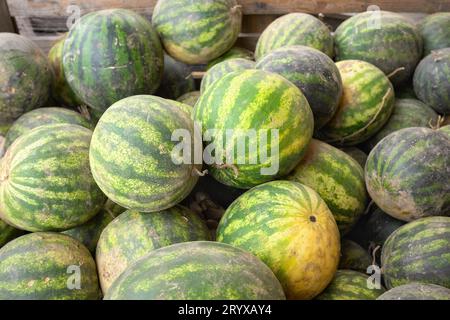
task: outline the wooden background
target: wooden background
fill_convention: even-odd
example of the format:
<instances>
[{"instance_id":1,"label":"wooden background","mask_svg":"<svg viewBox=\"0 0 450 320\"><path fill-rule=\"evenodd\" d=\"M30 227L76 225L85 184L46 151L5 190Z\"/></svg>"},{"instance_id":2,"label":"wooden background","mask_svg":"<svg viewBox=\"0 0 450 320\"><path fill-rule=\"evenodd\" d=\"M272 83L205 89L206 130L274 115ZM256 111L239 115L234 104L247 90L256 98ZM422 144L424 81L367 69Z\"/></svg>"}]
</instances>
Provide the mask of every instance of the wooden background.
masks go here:
<instances>
[{"instance_id":1,"label":"wooden background","mask_svg":"<svg viewBox=\"0 0 450 320\"><path fill-rule=\"evenodd\" d=\"M450 0L383 0L375 1L351 0L238 0L243 7L244 17L242 31L237 45L253 49L260 34L265 27L278 17L289 12L305 12L314 14L320 18L333 29L352 13L378 9L400 12L420 13L412 16L413 20L418 20L427 13L450 11ZM78 8L81 15L94 11L109 8L125 8L134 10L150 18L152 10L158 0L0 0L0 31L18 32L34 40L44 51L48 51L54 41L67 31L67 19Z\"/></svg>"}]
</instances>

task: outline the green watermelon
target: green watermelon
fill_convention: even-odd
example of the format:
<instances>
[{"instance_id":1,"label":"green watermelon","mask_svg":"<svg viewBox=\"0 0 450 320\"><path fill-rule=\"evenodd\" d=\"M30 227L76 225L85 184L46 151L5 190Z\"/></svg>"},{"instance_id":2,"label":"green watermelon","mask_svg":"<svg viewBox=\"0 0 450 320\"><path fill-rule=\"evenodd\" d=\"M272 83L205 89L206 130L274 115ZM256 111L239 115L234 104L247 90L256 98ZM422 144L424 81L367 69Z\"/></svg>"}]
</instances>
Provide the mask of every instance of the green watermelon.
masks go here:
<instances>
[{"instance_id":1,"label":"green watermelon","mask_svg":"<svg viewBox=\"0 0 450 320\"><path fill-rule=\"evenodd\" d=\"M0 33L0 135L4 135L11 124L22 114L35 108L43 106L48 100L50 93L51 71L50 67L45 56L39 48L30 40L20 35L9 33Z\"/></svg>"},{"instance_id":2,"label":"green watermelon","mask_svg":"<svg viewBox=\"0 0 450 320\"><path fill-rule=\"evenodd\" d=\"M172 99L176 99L186 93L193 91L196 87L195 80L192 75L192 71L191 67L181 62L177 61L171 57L167 54L164 54L164 71L162 80L159 88L156 94L164 98Z\"/></svg>"},{"instance_id":3,"label":"green watermelon","mask_svg":"<svg viewBox=\"0 0 450 320\"><path fill-rule=\"evenodd\" d=\"M440 286L432 284L420 283L411 283L403 285L390 289L378 297L377 300L450 300L450 289Z\"/></svg>"},{"instance_id":4,"label":"green watermelon","mask_svg":"<svg viewBox=\"0 0 450 320\"><path fill-rule=\"evenodd\" d=\"M0 248L10 241L19 236L23 233L22 231L15 228L11 226L4 222L5 221L0 220Z\"/></svg>"},{"instance_id":5,"label":"green watermelon","mask_svg":"<svg viewBox=\"0 0 450 320\"><path fill-rule=\"evenodd\" d=\"M95 255L97 244L101 234L105 227L116 217L126 210L108 199L104 206L96 216L84 224L79 226L62 232L62 233L70 236L76 239L86 246L91 253Z\"/></svg>"},{"instance_id":6,"label":"green watermelon","mask_svg":"<svg viewBox=\"0 0 450 320\"><path fill-rule=\"evenodd\" d=\"M8 148L18 137L39 126L53 124L70 124L79 125L92 130L92 124L84 117L79 113L68 109L57 107L47 107L45 108L39 108L26 113L17 119L11 127L5 137L5 147Z\"/></svg>"},{"instance_id":7,"label":"green watermelon","mask_svg":"<svg viewBox=\"0 0 450 320\"><path fill-rule=\"evenodd\" d=\"M343 151L350 156L360 164L362 168L364 168L368 156L365 152L360 149L356 147L348 147L340 149Z\"/></svg>"},{"instance_id":8,"label":"green watermelon","mask_svg":"<svg viewBox=\"0 0 450 320\"><path fill-rule=\"evenodd\" d=\"M442 132L445 133L450 137L450 125L447 125L443 127L438 130Z\"/></svg>"},{"instance_id":9,"label":"green watermelon","mask_svg":"<svg viewBox=\"0 0 450 320\"><path fill-rule=\"evenodd\" d=\"M105 300L284 300L285 296L280 284L269 268L258 259L247 252L231 246L215 242L203 241L195 241L176 244L155 250L128 268L112 286L105 296Z\"/></svg>"},{"instance_id":10,"label":"green watermelon","mask_svg":"<svg viewBox=\"0 0 450 320\"><path fill-rule=\"evenodd\" d=\"M413 127L402 129L391 134L379 142L369 155L365 170L365 176L367 189L372 199L382 210L395 218L405 221L410 221L427 216L450 215L450 139L442 132L426 128Z\"/></svg>"},{"instance_id":11,"label":"green watermelon","mask_svg":"<svg viewBox=\"0 0 450 320\"><path fill-rule=\"evenodd\" d=\"M364 273L366 272L368 267L372 264L372 258L366 250L357 243L347 239L344 239L341 243L341 255L339 263L339 269L348 269L358 271Z\"/></svg>"},{"instance_id":12,"label":"green watermelon","mask_svg":"<svg viewBox=\"0 0 450 320\"><path fill-rule=\"evenodd\" d=\"M297 182L285 181L280 180L266 183L253 188L245 193L232 203L225 213L219 225L217 232L217 241L227 243L251 252L258 257L271 268L282 284L288 299L310 299L316 296L328 285L337 269L340 251L340 242L338 228L331 212L325 203L314 190Z\"/></svg>"},{"instance_id":13,"label":"green watermelon","mask_svg":"<svg viewBox=\"0 0 450 320\"><path fill-rule=\"evenodd\" d=\"M373 136L366 142L371 150L378 142L391 133L404 128L413 127L428 127L435 126L438 121L438 115L434 110L418 100L414 99L397 99L395 103L394 110L391 116L385 125Z\"/></svg>"},{"instance_id":14,"label":"green watermelon","mask_svg":"<svg viewBox=\"0 0 450 320\"><path fill-rule=\"evenodd\" d=\"M176 206L159 212L147 213L143 213L135 211L126 211L117 218L105 228L100 237L97 248L96 259L98 265L100 281L103 292L106 292L111 285L123 272L126 268L153 250L176 243L191 241L210 240L210 234L205 222L198 217L194 212L182 206Z\"/></svg>"},{"instance_id":15,"label":"green watermelon","mask_svg":"<svg viewBox=\"0 0 450 320\"><path fill-rule=\"evenodd\" d=\"M113 105L103 114L94 131L90 149L90 163L94 178L100 187L111 200L125 208L146 212L162 210L173 206L185 198L193 188L198 179L198 173L202 166L194 163L196 159L202 159L202 150L194 145L201 145L200 137L195 134L193 121L190 119L189 106L178 102L157 97L141 95L123 99ZM173 130L186 130L191 136L191 141L186 144L187 149L193 156L186 162L173 150L179 143L171 140ZM177 164L174 159L181 162Z\"/></svg>"},{"instance_id":16,"label":"green watermelon","mask_svg":"<svg viewBox=\"0 0 450 320\"><path fill-rule=\"evenodd\" d=\"M413 282L419 282L440 285L450 289L450 217L436 216L438 217L428 217L416 220L401 227L391 234L383 246L381 259L384 278L386 285L389 289L398 286Z\"/></svg>"},{"instance_id":17,"label":"green watermelon","mask_svg":"<svg viewBox=\"0 0 450 320\"><path fill-rule=\"evenodd\" d=\"M209 86L210 87L212 83L223 77L228 74L235 71L240 71L248 69L254 69L255 65L253 61L241 58L234 59L228 59L215 65L207 71L202 80L200 90L203 94Z\"/></svg>"},{"instance_id":18,"label":"green watermelon","mask_svg":"<svg viewBox=\"0 0 450 320\"><path fill-rule=\"evenodd\" d=\"M95 300L101 297L95 263L89 251L78 241L66 235L49 232L38 232L22 236L10 242L0 249L0 300Z\"/></svg>"},{"instance_id":19,"label":"green watermelon","mask_svg":"<svg viewBox=\"0 0 450 320\"><path fill-rule=\"evenodd\" d=\"M250 60L254 60L254 53L251 51L247 49L238 47L233 47L225 53L219 57L211 61L207 64L207 70L208 70L216 64L217 64L228 59L242 58L245 59Z\"/></svg>"},{"instance_id":20,"label":"green watermelon","mask_svg":"<svg viewBox=\"0 0 450 320\"><path fill-rule=\"evenodd\" d=\"M340 61L336 64L341 74L343 85L343 94L337 111L332 119L320 131L317 135L318 138L327 142L348 146L360 143L368 139L381 129L388 120L394 108L395 99L393 86L389 80L378 68L364 61L352 60Z\"/></svg>"},{"instance_id":21,"label":"green watermelon","mask_svg":"<svg viewBox=\"0 0 450 320\"><path fill-rule=\"evenodd\" d=\"M365 209L367 200L364 178L364 170L354 159L342 151L332 146L317 140L313 139L309 145L304 158L290 174L287 180L297 181L315 190L326 203L333 214L339 228L341 234L347 233L356 222Z\"/></svg>"},{"instance_id":22,"label":"green watermelon","mask_svg":"<svg viewBox=\"0 0 450 320\"><path fill-rule=\"evenodd\" d=\"M233 187L247 189L257 185L285 175L293 169L301 159L311 138L313 130L313 116L307 100L296 86L281 76L260 70L245 70L231 73L213 83L207 91L201 96L194 109L194 119L202 125L203 133L207 133L214 129L209 147L214 146L214 159L206 159L211 165L209 170L213 177L220 182ZM248 141L245 152L240 152L239 159L237 153L238 139L242 141ZM257 136L266 138L267 143L257 143L256 138L251 139L251 133ZM233 129L233 138L226 138L226 133ZM255 150L251 151L252 146Z\"/></svg>"},{"instance_id":23,"label":"green watermelon","mask_svg":"<svg viewBox=\"0 0 450 320\"><path fill-rule=\"evenodd\" d=\"M0 218L12 225L28 231L42 231L65 230L82 224L96 215L103 205L105 198L93 179L89 165L89 146L92 134L89 129L74 124L54 124L38 127L24 134L14 142L0 162Z\"/></svg>"},{"instance_id":24,"label":"green watermelon","mask_svg":"<svg viewBox=\"0 0 450 320\"><path fill-rule=\"evenodd\" d=\"M375 300L385 291L383 287L376 289L377 288L372 289L368 287L369 275L351 270L338 270L333 280L330 284L316 299L319 300Z\"/></svg>"},{"instance_id":25,"label":"green watermelon","mask_svg":"<svg viewBox=\"0 0 450 320\"><path fill-rule=\"evenodd\" d=\"M417 97L440 114L450 115L450 48L446 48L434 51L423 59L419 64L414 74L414 89Z\"/></svg>"},{"instance_id":26,"label":"green watermelon","mask_svg":"<svg viewBox=\"0 0 450 320\"><path fill-rule=\"evenodd\" d=\"M300 89L307 99L314 115L314 125L316 130L321 128L332 118L338 107L342 92L342 80L338 69L332 59L325 54L313 48L302 46L290 46L273 50L258 61L256 68L266 71L276 73L281 75L293 83Z\"/></svg>"},{"instance_id":27,"label":"green watermelon","mask_svg":"<svg viewBox=\"0 0 450 320\"><path fill-rule=\"evenodd\" d=\"M193 108L200 97L200 91L193 91L184 94L177 99L177 101L192 106Z\"/></svg>"},{"instance_id":28,"label":"green watermelon","mask_svg":"<svg viewBox=\"0 0 450 320\"><path fill-rule=\"evenodd\" d=\"M343 22L335 31L336 55L337 61L353 59L366 61L374 65L383 71L395 85L399 85L408 81L411 77L417 64L422 56L422 40L419 31L413 23L403 16L396 13L384 11L369 11L357 14Z\"/></svg>"},{"instance_id":29,"label":"green watermelon","mask_svg":"<svg viewBox=\"0 0 450 320\"><path fill-rule=\"evenodd\" d=\"M53 71L53 77L51 85L51 92L52 98L62 105L68 107L74 107L78 106L82 104L81 100L77 97L73 91L68 83L64 72L63 63L63 49L65 40L67 36L66 34L65 36L54 44L50 50L48 54L48 60Z\"/></svg>"},{"instance_id":30,"label":"green watermelon","mask_svg":"<svg viewBox=\"0 0 450 320\"><path fill-rule=\"evenodd\" d=\"M241 29L242 16L241 7L236 0L198 0L194 2L190 0L158 0L153 11L152 22L159 35L166 50L171 56L180 61L190 64L197 64L206 63L220 56L229 50L233 45L237 39Z\"/></svg>"},{"instance_id":31,"label":"green watermelon","mask_svg":"<svg viewBox=\"0 0 450 320\"><path fill-rule=\"evenodd\" d=\"M121 9L110 9L90 13L82 17L71 29L64 44L63 53L63 59L64 73L70 86L77 96L87 105L100 111L104 111L111 105L121 99L129 96L141 94L151 94L156 91L161 81L163 70L163 52L161 44L156 33L148 20L132 11Z\"/></svg>"},{"instance_id":32,"label":"green watermelon","mask_svg":"<svg viewBox=\"0 0 450 320\"><path fill-rule=\"evenodd\" d=\"M414 91L414 88L412 83L409 83L407 84L395 89L395 95L396 99L413 99L417 100L417 97Z\"/></svg>"},{"instance_id":33,"label":"green watermelon","mask_svg":"<svg viewBox=\"0 0 450 320\"><path fill-rule=\"evenodd\" d=\"M450 47L450 12L440 12L433 14L429 15L423 19L419 25L419 30L424 42L424 55L427 55L431 53L431 51L440 49Z\"/></svg>"},{"instance_id":34,"label":"green watermelon","mask_svg":"<svg viewBox=\"0 0 450 320\"><path fill-rule=\"evenodd\" d=\"M278 18L272 22L263 32L259 38L256 46L255 55L257 61L270 52L278 48L294 45L301 45L311 47L323 52L330 57L334 57L334 44L333 37L330 30L323 22L311 15L304 13L291 13Z\"/></svg>"}]
</instances>

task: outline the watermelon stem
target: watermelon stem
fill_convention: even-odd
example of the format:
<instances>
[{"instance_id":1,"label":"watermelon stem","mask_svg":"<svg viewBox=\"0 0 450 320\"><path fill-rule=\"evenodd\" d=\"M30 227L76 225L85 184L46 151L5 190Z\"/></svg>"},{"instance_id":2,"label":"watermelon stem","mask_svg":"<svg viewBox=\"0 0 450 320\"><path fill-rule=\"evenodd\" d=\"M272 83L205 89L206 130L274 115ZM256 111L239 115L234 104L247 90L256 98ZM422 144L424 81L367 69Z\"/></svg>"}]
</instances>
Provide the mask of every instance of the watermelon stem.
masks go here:
<instances>
[{"instance_id":1,"label":"watermelon stem","mask_svg":"<svg viewBox=\"0 0 450 320\"><path fill-rule=\"evenodd\" d=\"M376 265L376 252L382 247L379 245L375 247L372 252L372 265Z\"/></svg>"},{"instance_id":2,"label":"watermelon stem","mask_svg":"<svg viewBox=\"0 0 450 320\"><path fill-rule=\"evenodd\" d=\"M208 174L208 170L206 169L202 171L198 170L195 166L192 172L193 177L194 176L198 176L202 177Z\"/></svg>"},{"instance_id":3,"label":"watermelon stem","mask_svg":"<svg viewBox=\"0 0 450 320\"><path fill-rule=\"evenodd\" d=\"M400 67L396 69L386 76L389 78L393 77L396 74L401 71L404 71L405 69L405 67Z\"/></svg>"},{"instance_id":4,"label":"watermelon stem","mask_svg":"<svg viewBox=\"0 0 450 320\"><path fill-rule=\"evenodd\" d=\"M234 174L234 177L237 178L239 174L239 171L236 165L232 164L225 163L218 165L219 164L215 164L214 167L220 170L228 169L232 169Z\"/></svg>"},{"instance_id":5,"label":"watermelon stem","mask_svg":"<svg viewBox=\"0 0 450 320\"><path fill-rule=\"evenodd\" d=\"M429 120L429 127L434 130L436 130L440 129L440 128L444 122L445 118L443 116L439 115L438 116L436 123L436 124L433 125L432 123L432 119Z\"/></svg>"}]
</instances>

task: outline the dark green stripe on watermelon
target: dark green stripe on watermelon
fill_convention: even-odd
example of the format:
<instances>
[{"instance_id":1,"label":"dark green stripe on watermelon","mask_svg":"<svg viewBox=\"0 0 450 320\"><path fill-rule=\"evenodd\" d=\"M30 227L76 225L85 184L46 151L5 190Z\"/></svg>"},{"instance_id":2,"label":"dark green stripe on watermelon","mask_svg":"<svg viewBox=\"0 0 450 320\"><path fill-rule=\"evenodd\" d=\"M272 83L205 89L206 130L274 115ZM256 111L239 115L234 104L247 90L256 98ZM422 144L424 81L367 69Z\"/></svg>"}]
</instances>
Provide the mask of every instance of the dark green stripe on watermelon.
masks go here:
<instances>
[{"instance_id":1,"label":"dark green stripe on watermelon","mask_svg":"<svg viewBox=\"0 0 450 320\"><path fill-rule=\"evenodd\" d=\"M421 283L411 283L403 285L390 289L378 297L377 300L450 300L450 289L440 286L431 284Z\"/></svg>"},{"instance_id":2,"label":"dark green stripe on watermelon","mask_svg":"<svg viewBox=\"0 0 450 320\"><path fill-rule=\"evenodd\" d=\"M157 92L157 95L168 99L177 99L184 94L195 90L196 87L195 80L192 75L192 71L191 67L181 62L177 61L168 55L164 53L164 71L161 83Z\"/></svg>"},{"instance_id":3,"label":"dark green stripe on watermelon","mask_svg":"<svg viewBox=\"0 0 450 320\"><path fill-rule=\"evenodd\" d=\"M257 258L243 250L224 244L213 242L198 241L172 245L154 251L133 265L123 273L106 294L105 299L110 300L122 299L127 300L256 300L284 300L285 298L281 285L271 271Z\"/></svg>"},{"instance_id":4,"label":"dark green stripe on watermelon","mask_svg":"<svg viewBox=\"0 0 450 320\"><path fill-rule=\"evenodd\" d=\"M114 103L123 98L134 95L143 94L151 94L156 91L161 81L163 70L163 50L157 35L149 21L132 11L121 9L109 9L90 13L82 17L71 29L64 44L63 55L63 63L66 79L77 96L87 105L100 111L104 111Z\"/></svg>"},{"instance_id":5,"label":"dark green stripe on watermelon","mask_svg":"<svg viewBox=\"0 0 450 320\"><path fill-rule=\"evenodd\" d=\"M229 59L241 58L249 60L254 60L254 53L251 51L247 49L238 47L233 47L225 53L219 57L211 61L207 64L207 70L208 70L216 64Z\"/></svg>"},{"instance_id":6,"label":"dark green stripe on watermelon","mask_svg":"<svg viewBox=\"0 0 450 320\"><path fill-rule=\"evenodd\" d=\"M429 15L424 18L419 25L419 30L424 42L424 55L427 55L431 53L431 51L440 49L450 47L450 12L440 12L433 14Z\"/></svg>"}]
</instances>

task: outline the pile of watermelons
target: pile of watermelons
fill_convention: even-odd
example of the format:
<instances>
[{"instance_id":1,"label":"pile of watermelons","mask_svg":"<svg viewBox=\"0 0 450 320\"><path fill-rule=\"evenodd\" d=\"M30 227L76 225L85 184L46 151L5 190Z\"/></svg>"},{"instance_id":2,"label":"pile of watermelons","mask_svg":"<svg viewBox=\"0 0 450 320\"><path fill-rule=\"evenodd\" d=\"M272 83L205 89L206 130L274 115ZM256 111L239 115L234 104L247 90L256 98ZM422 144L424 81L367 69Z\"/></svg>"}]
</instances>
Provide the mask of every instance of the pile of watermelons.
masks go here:
<instances>
[{"instance_id":1,"label":"pile of watermelons","mask_svg":"<svg viewBox=\"0 0 450 320\"><path fill-rule=\"evenodd\" d=\"M384 11L355 14L332 32L321 20L304 13L292 13L276 19L261 35L254 53L234 45L241 29L242 9L236 0L158 0L151 21L129 10L113 9L85 14L45 57L32 41L18 35L0 32L0 144L0 299L446 299L450 299L450 128L446 116L450 114L450 13L436 13L415 24L400 14ZM208 68L199 88L191 74L193 64ZM251 137L244 135L252 130L269 134ZM248 143L238 149L243 137Z\"/></svg>"}]
</instances>

